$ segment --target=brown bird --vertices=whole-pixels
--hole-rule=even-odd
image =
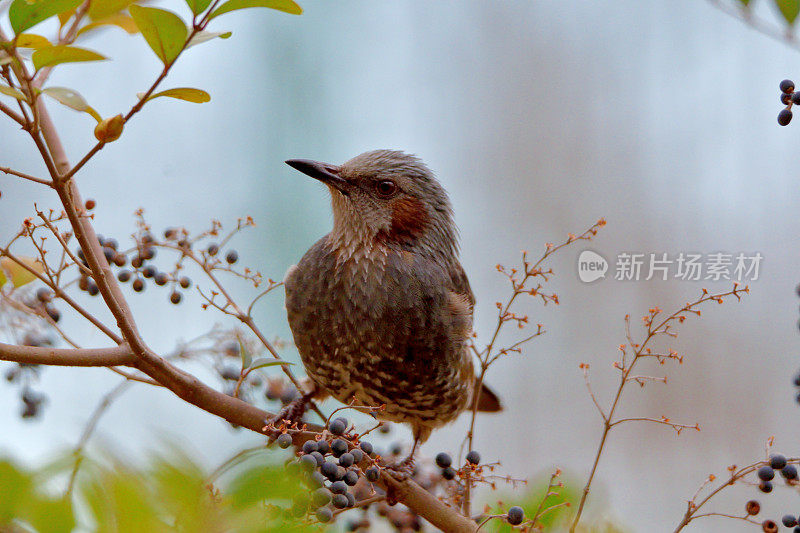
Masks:
[[[317,389],[303,398],[332,396],[345,404],[354,398],[359,405],[386,406],[375,415],[380,419],[411,424],[415,441],[408,460],[412,460],[417,444],[426,441],[432,430],[455,419],[473,400],[475,380],[472,357],[467,345],[472,329],[474,297],[465,273],[457,258],[457,232],[447,194],[424,163],[416,157],[399,151],[377,150],[361,154],[341,165],[295,159],[285,163],[325,184],[332,193],[333,230],[311,247],[298,264],[290,268],[285,277],[286,303],[289,322],[303,365]],[[497,395],[482,386],[478,400],[478,410],[493,412],[501,409]]]

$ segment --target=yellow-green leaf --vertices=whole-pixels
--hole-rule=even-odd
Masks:
[[[94,21],[105,18],[118,13],[132,4],[136,0],[93,0],[90,4],[88,12],[88,16]]]
[[[22,101],[27,101],[25,95],[20,91],[14,88],[9,87],[4,85],[0,85],[0,93],[7,95]]]
[[[9,8],[9,17],[12,28],[17,35],[39,23],[49,18],[58,14],[75,8],[82,3],[83,0],[14,0]]]
[[[77,47],[62,45],[48,47],[39,49],[34,52],[32,58],[34,66],[37,70],[46,67],[69,62],[80,62],[104,60],[108,58],[91,50]]]
[[[6,257],[0,258],[0,269],[2,269],[15,287],[20,287],[38,279],[33,273],[19,264]],[[19,257],[19,261],[32,270],[41,274],[43,271],[43,265],[36,259],[28,257]]]
[[[81,112],[85,112],[89,106],[85,99],[77,91],[64,87],[49,87],[42,90],[42,93],[46,94],[66,106]]]
[[[788,24],[792,25],[795,21],[800,13],[800,0],[775,0],[775,3]]]
[[[151,48],[166,66],[171,64],[178,56],[186,43],[188,32],[186,25],[176,14],[166,10],[135,5],[131,5],[129,10],[138,28]]]
[[[0,268],[0,288],[6,284],[7,278],[2,268]]]
[[[200,31],[195,34],[189,41],[186,47],[187,49],[191,47],[208,41],[217,37],[221,39],[227,39],[233,34],[230,31],[226,32],[212,32]]]
[[[210,101],[211,97],[206,91],[194,88],[173,88],[149,96],[147,100],[151,100],[160,97],[169,97],[196,103],[204,103]],[[145,95],[139,93],[140,98]]]
[[[77,32],[77,36],[81,36],[83,34],[91,31],[103,26],[110,25],[116,26],[124,30],[129,34],[135,34],[139,32],[135,22],[130,16],[120,13],[118,13],[90,23],[84,26]]]
[[[228,0],[209,15],[209,20],[228,12],[241,9],[256,7],[261,7],[274,9],[288,13],[298,15],[302,14],[302,8],[292,0]]]
[[[186,2],[189,7],[195,15],[198,15],[207,9],[210,4],[212,0],[186,0]]]
[[[19,48],[28,48],[37,49],[45,47],[52,46],[52,43],[46,38],[42,36],[34,34],[21,34],[17,37],[16,46]]]

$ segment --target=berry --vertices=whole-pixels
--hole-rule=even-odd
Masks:
[[[354,462],[354,458],[352,454],[348,452],[342,454],[339,458],[339,465],[345,468],[352,466]]]
[[[331,509],[327,507],[321,507],[316,510],[315,515],[318,520],[323,523],[331,522],[333,515]]]
[[[148,244],[154,242],[154,239],[151,233],[146,233],[142,236],[141,240],[143,244]]]
[[[113,259],[113,262],[116,266],[121,267],[126,265],[127,261],[127,257],[124,254],[116,253]]]
[[[789,527],[794,527],[798,525],[798,522],[796,517],[788,514],[782,517],[782,522],[784,526]]]
[[[317,441],[317,449],[322,455],[326,454],[330,452],[330,446],[328,442],[324,440],[319,440],[321,441]]]
[[[349,453],[353,456],[354,462],[355,464],[359,463],[363,460],[364,456],[364,454],[362,450],[358,448],[353,448]]]
[[[769,481],[773,479],[775,475],[774,469],[770,466],[766,465],[759,468],[757,472],[758,477],[763,481]]]
[[[440,453],[436,455],[435,460],[436,464],[441,468],[446,468],[452,465],[452,460],[450,455],[444,452],[440,452]]]
[[[118,248],[118,242],[116,239],[110,238],[105,240],[103,246],[109,248],[110,248],[116,251]]]
[[[139,268],[142,266],[143,262],[142,258],[138,255],[132,259],[131,260],[131,266],[135,268]]]
[[[295,518],[299,518],[305,515],[307,506],[305,502],[298,498],[293,501],[290,511],[291,515]]]
[[[167,239],[174,239],[177,234],[177,228],[167,228],[164,232],[164,238]]]
[[[49,305],[45,307],[45,310],[48,315],[53,321],[54,322],[58,322],[60,319],[60,311],[54,307]]]
[[[478,465],[480,462],[480,455],[477,451],[473,450],[467,454],[466,458],[467,462],[468,462],[474,465]]]
[[[300,465],[305,471],[310,472],[315,469],[318,465],[317,460],[313,455],[302,455],[299,460]]]
[[[372,444],[368,442],[361,442],[360,445],[361,450],[368,455],[372,454],[374,450]]]
[[[220,375],[223,379],[233,381],[238,381],[241,375],[240,371],[230,366],[226,366],[220,370]]]
[[[179,279],[179,283],[182,289],[188,289],[191,285],[191,281],[188,277],[184,276]]]
[[[768,493],[772,491],[773,487],[773,484],[769,481],[762,481],[759,485],[759,490],[764,493]]]
[[[150,246],[146,246],[148,247],[143,248],[141,254],[144,260],[149,260],[153,259],[156,255],[156,249]]]
[[[152,278],[157,274],[157,270],[154,266],[150,265],[149,265],[142,270],[142,275],[146,278]]]
[[[85,276],[81,276],[79,279],[78,284],[79,289],[83,291],[87,291],[88,290],[89,282],[89,278]]]
[[[790,480],[794,480],[798,479],[798,475],[797,468],[793,465],[788,465],[781,469],[781,474],[785,479]]]
[[[312,500],[313,504],[320,507],[326,505],[330,502],[331,498],[331,494],[329,490],[325,488],[318,488],[313,492],[312,496]]]
[[[336,481],[331,484],[330,489],[333,494],[343,494],[347,492],[347,484],[343,481]]]
[[[170,301],[171,303],[176,305],[180,303],[182,298],[182,297],[181,293],[175,291],[170,294]]]
[[[780,96],[780,102],[785,105],[788,105],[792,100],[794,94],[781,93]]]
[[[218,253],[219,249],[219,246],[215,243],[211,243],[207,248],[207,252],[210,256],[214,256]]]
[[[344,434],[347,428],[348,424],[347,419],[339,417],[330,422],[329,431],[333,434],[338,436]]]
[[[791,100],[793,104],[800,104],[800,92],[796,92],[791,95]]]
[[[517,525],[521,524],[524,519],[524,512],[522,508],[518,506],[514,506],[508,509],[507,516],[507,521],[512,525]]]
[[[292,438],[288,433],[283,433],[275,440],[280,448],[285,449],[292,445]]]
[[[788,125],[792,119],[793,114],[791,110],[787,109],[782,109],[778,115],[778,121],[779,125],[784,126]]]
[[[785,79],[780,82],[779,87],[782,93],[791,93],[793,92],[795,87],[794,82],[788,79]]]
[[[87,199],[85,203],[85,207],[87,211],[89,211],[93,210],[96,206],[96,201],[93,199]]]
[[[347,452],[349,447],[346,441],[342,439],[335,439],[331,444],[331,448],[332,452],[335,457],[339,457],[343,454]]]
[[[746,511],[748,515],[756,515],[760,512],[761,508],[759,502],[755,500],[751,500],[746,503]]]
[[[89,280],[88,284],[87,291],[91,296],[95,296],[99,293],[99,289],[95,282],[91,280]]]
[[[778,454],[771,454],[770,457],[770,465],[773,469],[777,470],[781,470],[783,468],[787,465],[787,461],[784,455]]]
[[[442,477],[446,480],[451,480],[455,478],[456,476],[456,471],[451,467],[447,467],[442,470]]]
[[[320,468],[321,473],[327,478],[332,480],[336,477],[338,470],[338,465],[331,461],[326,461]]]
[[[118,273],[117,277],[120,282],[126,282],[130,280],[131,276],[131,272],[127,270],[122,270]]]
[[[103,254],[106,260],[109,264],[112,263],[116,253],[113,249],[107,247],[103,247]]]
[[[347,507],[352,507],[355,505],[356,501],[355,502],[355,497],[352,493],[348,492],[344,494],[347,499]]]
[[[169,280],[169,276],[167,273],[163,272],[158,272],[154,277],[154,281],[158,286],[162,286],[166,284]]]
[[[307,454],[311,454],[313,452],[318,451],[317,443],[313,440],[309,440],[304,443],[302,447],[303,453]]]
[[[762,522],[762,531],[765,533],[778,533],[778,525],[772,520],[766,520]]]
[[[357,471],[350,470],[344,475],[343,481],[349,486],[356,486],[359,477]]]
[[[343,494],[335,494],[332,498],[332,505],[338,509],[343,509],[347,507],[349,502],[347,497]]]
[[[314,458],[317,464],[317,466],[321,466],[325,461],[324,456],[320,453],[318,451],[314,451],[309,455]]]
[[[377,467],[373,466],[365,470],[365,475],[368,481],[373,482],[377,482],[380,476],[380,471]]]
[[[795,386],[800,387],[800,373],[799,373],[795,375],[793,382]]]
[[[43,303],[47,303],[51,301],[53,297],[53,294],[51,290],[45,287],[43,287],[38,289],[36,293],[36,297],[39,301]]]
[[[227,254],[225,258],[227,263],[232,264],[236,263],[238,260],[238,253],[234,250],[230,250]]]

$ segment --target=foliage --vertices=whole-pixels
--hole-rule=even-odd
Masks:
[[[284,468],[277,453],[260,449],[242,462],[230,461],[213,474],[213,478],[223,476],[226,481],[217,483],[198,462],[176,448],[165,453],[151,454],[144,467],[135,467],[120,458],[102,459],[87,461],[75,491],[62,496],[45,493],[41,488],[62,485],[64,468],[69,461],[62,461],[41,470],[29,470],[8,459],[0,460],[0,529],[22,525],[40,533],[69,531],[73,529],[100,531],[135,532],[140,531],[225,532],[320,531],[319,527],[310,525],[289,516],[287,510],[293,500],[304,493],[298,479]]]

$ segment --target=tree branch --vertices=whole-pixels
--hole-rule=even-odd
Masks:
[[[0,343],[0,360],[16,362],[26,364],[36,364],[56,366],[93,367],[124,366],[130,366],[134,360],[133,354],[128,346],[122,345],[115,347],[95,349],[61,349],[45,347],[23,346]]]

